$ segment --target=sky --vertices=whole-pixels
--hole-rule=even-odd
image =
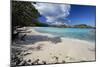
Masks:
[[[95,14],[96,10],[96,7],[95,6],[91,6],[87,5],[89,6],[83,5],[75,5],[65,4],[61,4],[47,3],[35,3],[37,4],[32,4],[38,11],[40,14],[41,15],[38,19],[40,22],[45,23],[60,24],[67,24],[71,25],[80,24],[85,24],[93,26],[95,26],[95,16],[96,12]]]
[[[96,13],[96,8],[97,7],[93,6],[79,5],[71,5],[71,9],[69,17],[68,18],[72,21],[68,24],[87,24],[88,25],[95,26],[96,21],[95,23]]]

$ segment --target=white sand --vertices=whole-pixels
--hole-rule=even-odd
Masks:
[[[31,59],[33,61],[37,59],[40,59],[39,63],[42,63],[42,61],[46,61],[48,63],[54,63],[58,61],[54,58],[56,57],[54,56],[58,57],[58,60],[59,63],[63,61],[69,62],[73,62],[86,61],[94,61],[95,59],[95,43],[91,43],[86,41],[76,39],[62,38],[61,37],[62,42],[56,43],[57,44],[50,42],[52,41],[44,41],[36,42],[35,44],[25,45],[23,45],[27,48],[37,48],[35,47],[41,46],[41,50],[33,50],[35,49],[31,50],[30,50],[26,52],[30,52],[32,53],[24,57],[25,60]],[[54,35],[40,33],[35,31],[35,30],[32,29],[34,28],[29,28],[29,30],[33,31],[27,35],[45,35],[51,37]]]

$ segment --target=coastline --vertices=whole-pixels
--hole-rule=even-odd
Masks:
[[[25,43],[21,46],[23,46],[23,48],[22,50],[26,49],[24,50],[29,49],[22,54],[29,53],[31,53],[23,57],[24,60],[28,61],[30,58],[31,62],[33,62],[38,59],[39,59],[38,64],[43,64],[43,60],[44,62],[45,60],[46,64],[57,63],[63,63],[74,62],[89,61],[95,61],[95,43],[92,43],[87,41],[75,39],[65,38],[61,38],[57,41],[59,42],[55,42],[56,40],[54,36],[50,34],[46,34],[38,32],[32,27],[27,27],[30,32],[31,30],[31,33],[27,33],[28,36],[36,36],[40,36],[38,37],[39,38],[35,37],[34,43],[35,42],[34,44],[30,43],[27,46],[27,43]],[[17,46],[20,44],[16,44]],[[12,48],[16,48],[18,47],[14,47]],[[37,40],[40,39],[40,41]],[[38,47],[38,51],[37,49]]]
[[[33,33],[35,33],[36,35],[45,35],[50,37],[57,37],[56,36],[48,33],[41,33],[41,32],[36,31],[35,29],[40,27],[34,27],[34,28],[33,27],[30,27],[28,29],[31,30]],[[69,38],[69,37],[61,37],[62,39],[70,39],[70,40],[76,40],[76,41],[87,42],[87,43],[93,44],[94,46],[95,42],[93,41],[80,40],[81,39]],[[34,29],[34,28],[36,28]],[[30,35],[30,34],[29,35]],[[33,35],[33,34],[32,34]],[[93,44],[94,43],[94,44]]]

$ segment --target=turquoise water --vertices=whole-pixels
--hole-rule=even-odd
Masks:
[[[41,28],[36,28],[35,27],[36,31],[43,33],[47,33],[55,35],[56,36],[63,37],[67,38],[65,37],[69,38],[73,38],[83,40],[94,42],[95,42],[95,35],[96,37],[95,33],[95,29],[83,28],[85,29],[79,28],[62,28],[48,27],[39,27]]]

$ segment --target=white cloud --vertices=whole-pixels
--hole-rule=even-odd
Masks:
[[[37,4],[32,3],[33,6],[37,9],[39,13],[45,17],[46,17],[48,23],[49,22],[55,22],[60,23],[69,21],[65,18],[70,14],[70,10],[71,6],[68,4],[59,4],[45,3],[35,3]]]

